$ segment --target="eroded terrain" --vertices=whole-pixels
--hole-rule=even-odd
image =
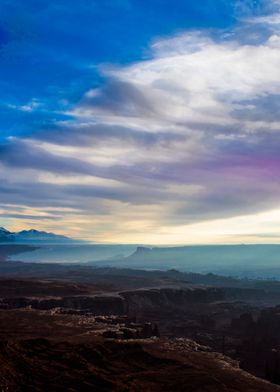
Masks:
[[[106,391],[238,391],[280,391],[280,373],[278,348],[280,337],[280,311],[277,306],[279,295],[279,285],[275,282],[268,288],[259,287],[258,282],[233,280],[212,275],[182,274],[175,271],[151,271],[85,268],[58,266],[48,269],[48,265],[42,265],[30,273],[30,265],[22,265],[20,273],[15,276],[14,265],[10,275],[8,262],[3,262],[7,272],[0,282],[0,383],[13,391],[79,391],[83,390]]]

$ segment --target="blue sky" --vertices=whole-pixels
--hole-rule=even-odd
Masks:
[[[76,103],[89,87],[102,83],[102,78],[98,70],[99,64],[126,64],[149,57],[149,44],[153,39],[189,29],[202,29],[231,28],[241,15],[260,13],[260,1],[243,1],[241,7],[235,1],[223,0],[184,1],[154,0],[150,1],[136,0],[83,0],[78,2],[73,0],[51,1],[42,0],[2,1],[0,7],[0,42],[2,55],[0,64],[1,86],[2,137],[36,131],[38,126],[65,117],[56,113],[59,109]],[[26,112],[12,110],[14,106],[25,106],[34,99],[44,104],[44,111]]]
[[[205,0],[201,1],[137,0],[48,0],[2,0],[0,6],[0,182],[0,218],[12,229],[35,227],[100,241],[172,243],[199,242],[232,242],[248,236],[248,241],[257,241],[265,235],[275,240],[279,225],[272,218],[266,233],[255,232],[254,226],[271,212],[279,209],[277,197],[279,106],[278,46],[280,5],[278,0]],[[245,227],[241,222],[244,216],[250,223]]]

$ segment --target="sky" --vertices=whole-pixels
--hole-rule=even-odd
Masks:
[[[1,0],[0,8],[0,225],[14,231],[33,228],[50,231],[96,242],[159,244],[280,243],[280,0],[79,0]]]

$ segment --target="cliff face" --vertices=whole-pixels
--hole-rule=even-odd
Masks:
[[[32,298],[26,297],[4,298],[0,299],[0,309],[15,309],[29,307],[41,310],[47,310],[58,307],[74,309],[87,310],[96,315],[108,315],[112,314],[121,315],[130,312],[134,312],[150,310],[160,310],[167,309],[172,310],[181,309],[185,309],[196,304],[207,303],[224,299],[224,295],[222,289],[176,289],[166,288],[162,289],[140,290],[123,292],[118,295],[82,296],[82,295],[54,298]]]
[[[48,310],[59,307],[64,308],[87,310],[93,314],[100,315],[107,315],[114,314],[121,315],[126,313],[126,304],[123,298],[116,296],[74,296],[72,297],[54,298],[46,299],[20,298],[3,298],[0,303],[0,309],[16,309],[29,307],[34,309],[43,310]]]
[[[136,312],[150,310],[162,310],[166,309],[173,310],[180,310],[188,309],[188,307],[198,304],[208,303],[224,299],[224,294],[222,290],[214,288],[200,289],[199,288],[193,289],[180,289],[165,288],[161,289],[143,290],[124,292],[120,295],[125,298],[128,308],[130,312]]]

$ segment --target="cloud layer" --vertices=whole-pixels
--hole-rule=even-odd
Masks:
[[[61,114],[65,117],[23,137],[10,137],[0,145],[1,215],[15,226],[40,224],[46,228],[58,229],[64,226],[63,232],[100,241],[145,242],[168,242],[231,241],[231,237],[238,241],[238,233],[252,238],[252,225],[248,224],[244,233],[244,223],[240,217],[247,216],[248,222],[258,222],[257,217],[271,210],[279,210],[280,136],[279,98],[280,94],[280,13],[278,1],[272,1],[265,15],[245,17],[232,31],[185,31],[173,36],[154,40],[150,48],[150,58],[127,66],[100,66],[99,71],[105,83],[97,88],[89,87],[77,104]],[[275,239],[276,223],[268,221],[263,231]],[[213,236],[216,225],[231,225],[232,233],[227,228]],[[38,103],[28,105],[28,111],[35,112],[42,109]],[[203,232],[203,236],[199,236],[199,227]]]

